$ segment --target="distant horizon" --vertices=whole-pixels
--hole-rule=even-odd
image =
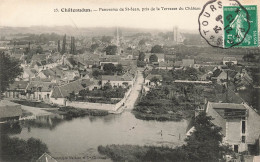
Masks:
[[[199,30],[189,29],[184,29],[177,26],[174,26],[171,28],[164,28],[166,29],[158,28],[152,28],[138,27],[134,27],[116,26],[97,26],[81,27],[77,27],[70,25],[57,25],[51,26],[43,25],[39,25],[21,26],[10,26],[2,25],[0,28],[56,28],[54,27],[60,28],[64,27],[65,28],[82,29],[110,29],[117,28],[117,27],[121,29],[138,30],[156,31],[160,31],[169,32],[173,31],[173,29],[174,27],[178,27],[179,31],[182,32],[193,33],[195,33]],[[198,32],[197,34],[199,34]]]

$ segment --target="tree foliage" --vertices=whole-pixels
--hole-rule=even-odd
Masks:
[[[17,60],[10,58],[11,57],[3,52],[0,55],[0,87],[1,93],[5,92],[6,90],[13,81],[14,83],[14,79],[20,75],[22,74],[23,70],[20,65],[20,62]]]
[[[67,53],[66,52],[66,33],[63,38],[62,47],[61,54]]]
[[[152,54],[149,59],[150,64],[151,63],[156,62],[158,62],[158,56],[157,58],[156,54]]]
[[[210,121],[214,119],[213,118],[209,116],[207,116],[205,112],[203,112],[198,115],[195,119],[194,128],[195,126],[195,131],[189,136],[185,139],[186,143],[187,143],[183,148],[188,155],[188,159],[196,161],[200,161],[204,162],[213,161],[219,162],[220,161],[224,161],[224,155],[226,155],[231,153],[231,151],[228,146],[222,144],[223,135],[221,134],[221,130],[222,128],[215,125]]]
[[[99,46],[99,44],[95,43],[96,44],[92,44],[90,48],[90,49],[93,53]]]
[[[138,58],[139,61],[144,61],[145,57],[145,56],[144,52],[140,52]]]
[[[48,152],[48,149],[46,144],[39,140],[34,138],[30,138],[26,141],[22,139],[16,138],[11,138],[6,135],[1,135],[0,156],[0,160],[7,161],[18,161],[23,162],[34,161],[38,159],[43,153]]]
[[[117,51],[117,46],[113,45],[110,45],[106,47],[105,50],[106,54],[109,55],[116,55]]]
[[[163,53],[164,52],[162,46],[158,45],[156,45],[152,47],[151,52],[152,53]]]

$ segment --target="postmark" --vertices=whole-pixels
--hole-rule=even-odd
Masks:
[[[199,30],[200,34],[206,41],[210,45],[214,47],[223,48],[229,48],[235,46],[237,46],[242,43],[245,39],[249,31],[250,27],[249,14],[245,7],[243,6],[236,0],[223,1],[219,0],[211,0],[206,3],[203,7],[202,12],[200,13],[198,21],[199,25]],[[232,2],[233,5],[235,2],[235,6],[227,6],[227,2]],[[238,39],[233,38],[233,34],[234,37],[239,35]],[[227,10],[226,13],[222,10],[225,8]],[[235,9],[230,9],[226,7],[232,7]],[[229,12],[233,12],[232,14]],[[231,35],[232,32],[232,37]]]

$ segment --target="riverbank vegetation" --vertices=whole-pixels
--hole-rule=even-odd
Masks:
[[[38,159],[43,153],[48,152],[48,150],[47,145],[42,142],[41,140],[33,138],[30,138],[27,140],[20,139],[15,137],[16,138],[11,138],[7,135],[1,135],[0,146],[0,161],[11,162],[17,161],[22,162],[34,161]]]
[[[12,102],[18,103],[19,104],[33,107],[38,108],[53,108],[53,110],[51,109],[45,110],[56,114],[64,115],[67,117],[71,118],[87,116],[104,116],[108,115],[108,111],[102,110],[84,109],[76,108],[68,106],[61,106],[53,104],[50,104],[42,102],[38,102],[23,100],[13,100]],[[28,116],[33,113],[31,113],[23,110],[24,112],[24,113],[23,117]]]
[[[59,112],[67,117],[72,118],[76,117],[91,116],[104,116],[108,115],[108,111],[103,110],[85,109],[75,108],[67,106],[65,107],[63,107],[59,108]]]
[[[189,162],[207,162],[209,161],[214,162],[225,161],[225,155],[234,155],[230,147],[226,145],[221,144],[223,136],[220,134],[221,128],[214,125],[211,123],[212,118],[205,115],[205,113],[202,113],[196,117],[194,124],[195,129],[193,133],[185,139],[186,144],[175,148],[163,147],[146,146],[126,145],[117,145],[99,146],[98,149],[99,152],[109,157],[114,161],[128,161],[143,162],[147,161],[152,162],[157,162],[161,161],[168,162],[174,161]]]
[[[142,93],[139,98],[134,108],[133,112],[138,119],[149,120],[168,121],[179,121],[183,119],[188,119],[192,117],[196,108],[204,106],[207,101],[216,102],[238,103],[242,102],[240,98],[232,91],[220,85],[212,83],[210,84],[196,84],[190,83],[174,82],[175,79],[188,80],[196,80],[200,74],[199,70],[192,68],[188,68],[185,70],[153,70],[149,72],[145,72],[143,76],[147,76],[149,74],[158,75],[162,76],[163,80],[158,84],[158,80],[152,78],[150,81],[154,82],[154,86],[143,88]]]

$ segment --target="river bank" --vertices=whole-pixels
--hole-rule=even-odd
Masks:
[[[105,155],[110,158],[114,161],[128,161],[141,162],[148,161],[146,162],[157,161],[162,161],[166,162],[175,161],[185,161],[185,154],[183,150],[176,148],[175,149],[167,147],[160,147],[148,146],[128,145],[109,145],[105,146],[99,146],[98,149],[99,153]]]

